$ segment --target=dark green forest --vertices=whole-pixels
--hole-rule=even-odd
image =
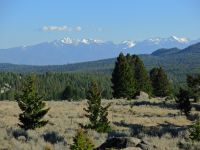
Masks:
[[[109,75],[96,74],[82,73],[45,73],[43,74],[36,74],[36,85],[37,91],[43,95],[46,100],[63,100],[67,99],[70,100],[70,99],[74,100],[85,99],[86,97],[86,92],[88,89],[88,84],[93,80],[97,82],[100,88],[102,95],[102,97],[108,99],[112,97],[112,92],[110,87],[111,83]],[[23,74],[6,72],[2,72],[1,74],[0,72],[0,85],[1,89],[0,98],[2,100],[8,99],[10,100],[14,100],[15,93],[16,94],[22,87],[23,82],[27,78],[28,74]]]

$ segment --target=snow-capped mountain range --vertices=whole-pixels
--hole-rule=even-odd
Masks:
[[[150,54],[154,51],[161,48],[171,48],[176,47],[181,49],[195,43],[200,42],[200,40],[192,41],[186,38],[181,38],[174,36],[167,38],[152,38],[142,41],[123,41],[117,44],[112,42],[99,40],[95,39],[73,39],[68,37],[50,42],[46,42],[34,45],[28,46],[23,46],[12,48],[4,49],[0,49],[0,63],[28,64],[29,65],[49,65],[64,64],[96,60],[109,58],[116,57],[121,52],[135,54]]]

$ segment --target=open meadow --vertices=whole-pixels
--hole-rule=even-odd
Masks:
[[[189,120],[177,110],[175,102],[171,101],[166,101],[162,99],[141,99],[128,101],[123,99],[117,100],[103,100],[102,103],[105,104],[112,103],[109,109],[109,121],[111,122],[112,132],[105,134],[101,134],[91,130],[86,130],[89,136],[97,147],[106,141],[107,138],[112,137],[133,137],[138,138],[148,143],[147,149],[169,150],[190,149],[198,149],[200,144],[196,143],[191,143],[188,139],[188,129],[199,114],[200,105],[194,104],[194,106]],[[45,127],[37,129],[34,131],[29,131],[25,132],[18,127],[18,115],[20,110],[16,102],[8,101],[0,101],[0,150],[67,150],[73,142],[73,138],[80,127],[79,124],[87,124],[89,120],[85,117],[85,113],[83,109],[87,104],[85,100],[79,102],[57,101],[50,101],[46,102],[47,106],[51,108],[45,118],[49,120],[49,122]],[[133,148],[136,149],[145,149],[146,148]]]

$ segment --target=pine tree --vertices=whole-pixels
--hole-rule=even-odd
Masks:
[[[73,90],[71,86],[69,85],[67,85],[62,94],[62,99],[65,100],[71,100],[73,97]]]
[[[161,97],[165,97],[170,95],[171,93],[171,86],[166,73],[165,72],[161,67],[157,68],[153,68],[150,72],[150,78],[153,90],[152,93],[153,91],[153,95]]]
[[[191,104],[189,98],[189,92],[186,90],[182,88],[180,88],[179,92],[176,97],[177,97],[176,102],[178,105],[178,110],[179,108],[182,114],[183,111],[186,116],[187,118],[191,110]]]
[[[98,122],[98,117],[100,112],[101,102],[101,94],[97,86],[96,82],[92,82],[89,90],[88,91],[86,98],[88,99],[87,104],[88,102],[88,107],[87,109],[83,109],[89,114],[85,116],[89,118],[90,124],[87,126],[90,128],[95,128],[97,126]]]
[[[94,144],[93,146],[92,142],[85,132],[81,129],[79,129],[76,135],[73,139],[73,143],[74,141],[73,145],[70,146],[70,149],[73,150],[93,150],[94,148]]]
[[[104,107],[102,106],[101,106],[99,114],[99,117],[98,126],[96,130],[98,131],[96,132],[109,132],[111,129],[110,124],[109,126],[110,123],[108,119],[108,108],[109,108],[111,104],[108,104],[108,105]]]
[[[87,94],[87,100],[88,98],[87,104],[88,102],[88,107],[86,110],[84,107],[84,109],[88,114],[85,116],[89,118],[90,124],[85,127],[89,128],[94,129],[99,132],[108,132],[110,129],[109,122],[107,118],[108,114],[108,109],[110,105],[108,105],[105,107],[101,106],[101,94],[96,83],[97,82],[92,82],[89,90]]]
[[[36,76],[32,75],[27,78],[27,79],[22,90],[22,93],[17,95],[16,94],[16,99],[20,108],[22,112],[19,116],[19,119],[21,123],[18,125],[22,128],[25,129],[25,130],[38,128],[43,126],[47,124],[49,122],[46,120],[42,120],[42,119],[44,116],[49,110],[49,108],[45,109],[44,110],[45,104],[40,96],[37,94],[35,86],[35,77]]]
[[[128,98],[128,99],[132,98],[135,94],[135,83],[133,73],[133,71],[130,66],[127,59],[123,54],[124,53],[120,53],[115,64],[115,67],[112,74],[112,79],[111,79],[113,86],[112,85],[113,93],[113,97],[118,98]]]
[[[137,94],[139,94],[140,91],[147,92],[145,93],[151,94],[151,86],[150,79],[148,75],[148,73],[144,65],[142,60],[136,55],[131,55],[133,56],[127,55],[129,57],[128,60],[133,71],[133,75],[135,79],[135,82]]]

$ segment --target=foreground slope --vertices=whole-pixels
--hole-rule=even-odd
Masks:
[[[181,116],[173,101],[165,103],[163,99],[142,99],[129,101],[122,99],[120,100],[107,100],[103,101],[103,104],[112,103],[112,104],[109,110],[109,118],[113,131],[108,134],[99,134],[92,130],[88,130],[88,134],[93,140],[96,147],[100,145],[105,141],[107,137],[115,137],[119,136],[136,137],[146,141],[150,145],[154,145],[153,149],[178,150],[182,148],[178,147],[180,143],[190,149],[196,146],[200,146],[195,144],[193,145],[184,138],[189,136],[188,135],[187,129],[193,122],[188,120],[183,116]],[[18,115],[20,111],[16,102],[1,101],[0,104],[0,141],[0,149],[18,149],[23,150],[35,149],[42,150],[47,147],[55,150],[64,149],[68,149],[70,144],[73,142],[72,138],[73,138],[78,128],[80,123],[87,125],[88,121],[83,110],[86,105],[86,101],[76,102],[69,102],[65,101],[59,102],[52,101],[46,103],[51,108],[46,118],[50,121],[48,125],[43,128],[25,133],[20,130],[17,125],[18,121]],[[194,104],[196,109],[192,110],[191,119],[194,120],[199,112],[200,105]],[[24,141],[24,136],[28,136],[28,141]]]

